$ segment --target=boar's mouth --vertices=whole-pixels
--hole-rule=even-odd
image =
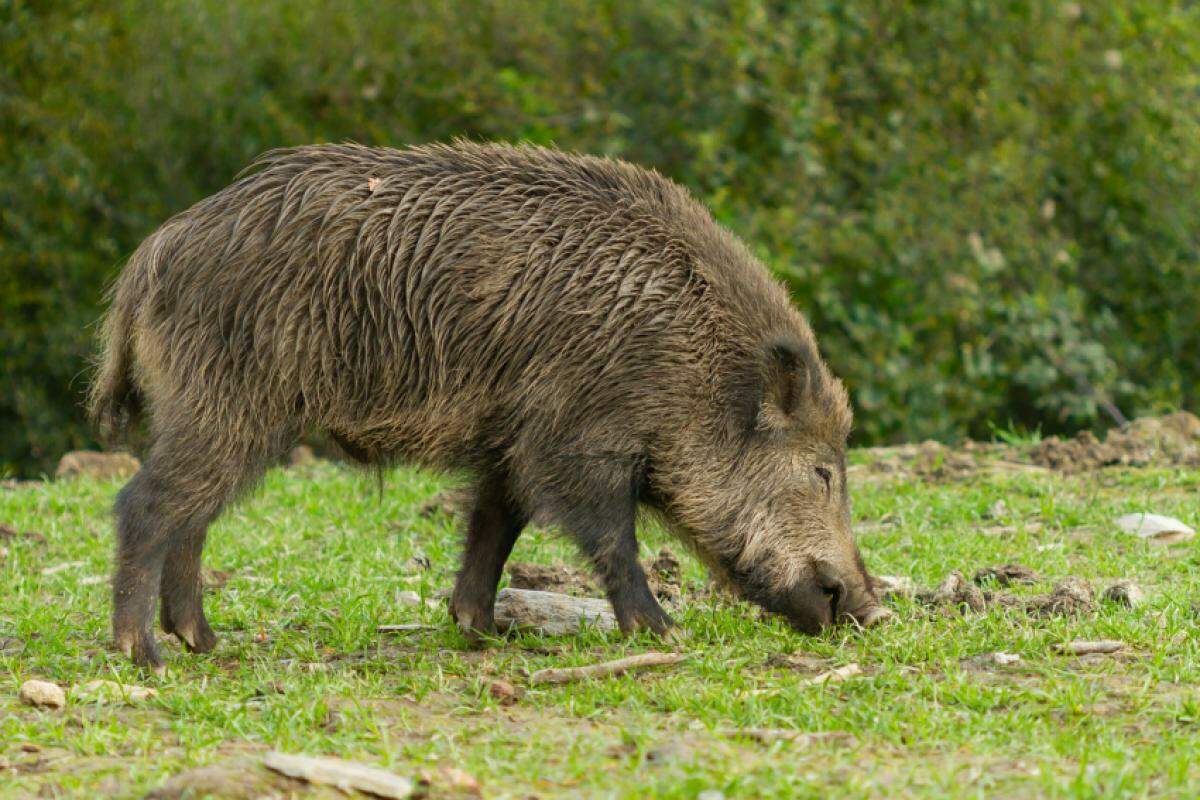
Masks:
[[[783,616],[793,628],[810,635],[816,635],[835,622],[850,622],[864,627],[876,624],[892,616],[892,612],[878,603],[870,589],[871,583],[863,569],[864,591],[853,591],[825,565],[814,561],[810,563],[809,573],[796,584],[779,586],[777,581],[770,580],[767,570],[760,568],[739,568],[731,564],[724,565],[735,590],[745,599],[758,605],[767,611]]]
[[[745,600],[755,603],[767,611],[783,616],[791,626],[806,634],[816,635],[833,623],[836,617],[838,597],[832,596],[822,589],[814,571],[813,576],[802,580],[799,585],[781,587],[769,578],[766,570],[757,567],[748,569],[725,565],[734,588]]]

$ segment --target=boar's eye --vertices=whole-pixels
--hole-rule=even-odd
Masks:
[[[825,467],[819,466],[814,469],[817,474],[823,481],[825,485],[826,492],[829,493],[832,488],[832,474],[830,470]]]

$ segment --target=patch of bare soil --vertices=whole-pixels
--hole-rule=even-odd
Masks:
[[[914,477],[930,481],[962,479],[982,470],[1033,471],[1048,469],[1066,472],[1078,472],[1112,466],[1200,466],[1200,419],[1186,411],[1159,417],[1138,418],[1124,428],[1110,430],[1102,440],[1087,431],[1070,438],[1048,437],[1032,447],[1022,448],[1002,443],[967,441],[954,448],[934,441],[863,449],[869,462],[851,467],[849,472],[871,478]]]
[[[1180,412],[1157,418],[1142,418],[1134,420],[1128,427],[1109,431],[1101,441],[1087,431],[1066,440],[1056,437],[1049,437],[1030,449],[1027,455],[1033,463],[1063,471],[1081,471],[1115,465],[1134,466],[1200,466],[1200,418],[1186,412]]]

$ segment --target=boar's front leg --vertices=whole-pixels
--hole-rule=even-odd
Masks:
[[[495,633],[494,606],[497,587],[505,564],[521,531],[529,519],[509,498],[507,483],[500,474],[485,476],[477,485],[474,503],[468,522],[463,559],[450,602],[450,614],[464,634],[476,643],[484,636]]]
[[[564,498],[565,507],[562,515],[564,526],[592,563],[603,583],[621,631],[627,634],[643,628],[662,636],[675,624],[661,607],[651,591],[644,571],[638,560],[638,545],[636,534],[637,491],[635,481],[623,479],[608,481],[606,476],[594,475],[574,498]]]

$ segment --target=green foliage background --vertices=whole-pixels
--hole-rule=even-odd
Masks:
[[[1066,431],[1101,423],[1080,378],[1109,392],[1128,413],[1192,405],[1200,388],[1200,242],[1200,6],[1156,0],[1080,3],[997,0],[793,2],[682,0],[484,0],[473,2],[324,3],[313,0],[0,2],[0,469],[36,474],[66,449],[91,443],[80,407],[103,289],[138,242],[165,218],[224,185],[257,154],[274,146],[344,139],[394,146],[461,136],[538,142],[621,157],[655,167],[691,188],[790,285],[856,400],[858,442],[987,434],[993,424]]]

